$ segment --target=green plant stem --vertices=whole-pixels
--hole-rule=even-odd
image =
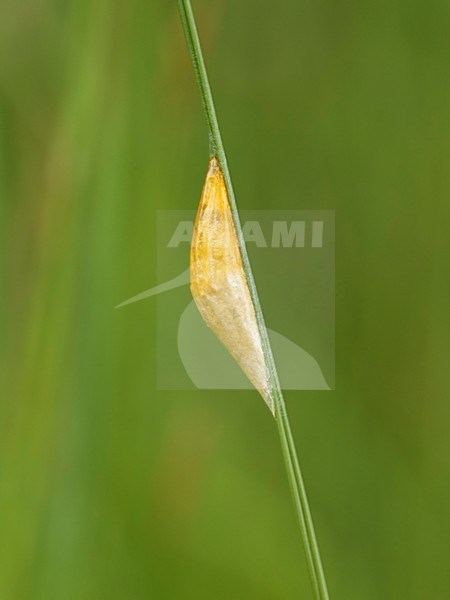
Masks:
[[[312,586],[316,600],[329,600],[326,582],[304,484],[286,409],[268,336],[247,252],[222,139],[216,113],[190,0],[178,0],[181,18],[197,82],[199,86],[208,126],[210,143],[210,155],[216,157],[223,172],[247,281],[255,310],[259,332],[261,337],[265,361],[269,376],[270,391],[272,396],[282,451],[303,541]]]

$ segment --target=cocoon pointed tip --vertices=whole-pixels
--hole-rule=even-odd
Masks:
[[[274,414],[273,398],[270,393],[268,372],[266,366],[254,307],[247,283],[223,174],[215,156],[210,162],[196,218],[191,246],[190,263],[190,282],[192,295],[205,322],[217,336],[261,395]]]

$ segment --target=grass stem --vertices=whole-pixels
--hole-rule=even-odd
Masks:
[[[211,156],[216,156],[224,175],[235,227],[239,243],[245,274],[254,306],[266,364],[269,374],[269,380],[275,408],[275,415],[285,464],[303,541],[315,600],[329,600],[326,582],[305,488],[285,405],[269,340],[246,248],[230,175],[205,64],[190,0],[178,0],[181,19],[187,42],[206,117],[209,133]]]

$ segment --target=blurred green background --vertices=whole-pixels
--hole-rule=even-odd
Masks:
[[[197,204],[207,162],[207,133],[174,1],[27,0],[0,5],[0,234],[2,242],[0,312],[0,596],[1,600],[226,599],[283,600],[312,597],[273,420],[256,392],[156,392],[156,304],[153,298],[115,312],[114,305],[156,283],[156,209],[193,209]],[[332,598],[346,600],[441,600],[450,598],[450,443],[449,370],[450,8],[446,0],[320,1],[262,3],[255,0],[199,0],[194,3],[240,207],[337,210],[336,392],[287,392],[287,401],[302,461]]]

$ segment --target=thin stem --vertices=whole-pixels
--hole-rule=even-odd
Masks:
[[[277,422],[282,451],[303,541],[312,586],[316,600],[329,600],[325,578],[303,480],[281,388],[254,279],[247,252],[228,166],[202,51],[190,0],[178,0],[179,9],[196,79],[199,86],[209,132],[211,156],[216,156],[223,172],[246,277],[255,311],[267,369],[269,374],[269,383],[275,409],[275,417]]]
[[[329,600],[326,581],[314,528],[306,491],[294,442],[286,409],[283,413],[280,411],[277,421],[282,450],[288,475],[288,478],[298,518],[303,542],[306,555],[309,573],[314,593],[316,599],[321,600]]]

